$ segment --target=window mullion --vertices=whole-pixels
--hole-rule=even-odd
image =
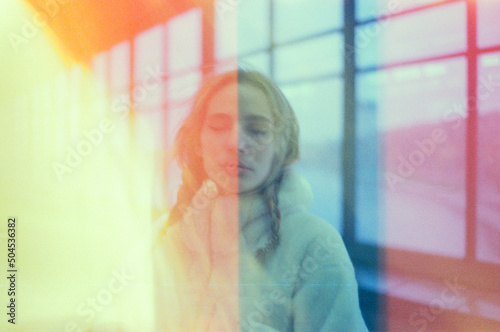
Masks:
[[[475,1],[467,1],[467,38],[468,50],[467,63],[468,69],[467,78],[468,114],[466,124],[467,128],[466,133],[466,191],[466,259],[474,261],[476,257],[476,214],[477,192],[477,116],[477,61],[478,57],[477,38],[477,6]]]
[[[346,0],[344,3],[344,134],[342,158],[343,203],[342,208],[343,236],[347,246],[350,247],[355,243],[355,136],[355,76],[356,72],[355,65],[355,0]]]

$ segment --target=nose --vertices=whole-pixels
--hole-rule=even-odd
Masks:
[[[227,137],[227,142],[226,142],[230,150],[236,151],[240,154],[244,154],[249,152],[254,146],[254,142],[250,134],[244,130],[240,124],[235,124],[230,131],[229,135]]]
[[[243,153],[247,152],[249,145],[248,137],[247,136],[243,131],[239,131],[238,134],[239,134],[237,140],[238,138],[238,151],[240,154]]]
[[[252,138],[242,128],[242,127],[238,125],[235,133],[233,137],[234,138],[234,142],[237,142],[237,147],[239,155],[240,154],[244,154],[249,152],[253,145],[252,142]]]
[[[239,148],[239,143],[238,139],[239,133],[239,128],[238,124],[234,124],[231,128],[231,129],[227,131],[224,140],[223,144],[230,150],[234,151],[235,152],[240,149]]]

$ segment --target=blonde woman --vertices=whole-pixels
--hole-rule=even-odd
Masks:
[[[313,199],[310,186],[291,166],[299,157],[298,139],[299,129],[293,110],[280,90],[272,81],[257,72],[239,70],[218,75],[207,82],[196,96],[192,111],[183,124],[176,138],[177,158],[182,171],[182,184],[178,192],[177,200],[161,233],[155,253],[157,258],[158,272],[157,276],[158,322],[160,330],[178,329],[190,331],[366,331],[359,307],[357,289],[353,267],[340,236],[330,224],[307,211]]]

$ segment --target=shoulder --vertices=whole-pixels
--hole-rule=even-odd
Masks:
[[[353,266],[340,235],[332,226],[322,219],[310,214],[304,214],[303,218],[312,225],[308,231],[305,227],[299,228],[304,231],[300,232],[303,239],[301,251],[296,261],[297,268],[289,280],[293,282],[292,298],[294,327],[301,331],[311,330],[320,331],[366,331],[359,307],[358,288]],[[297,232],[297,224],[294,224],[295,232]]]
[[[282,215],[280,229],[282,244],[285,250],[299,257],[303,257],[317,256],[323,253],[326,261],[344,262],[346,266],[352,265],[343,242],[342,238],[338,232],[331,224],[319,217],[309,212],[313,197],[311,188],[306,179],[302,177],[298,171],[291,169],[287,169],[283,176],[279,196],[279,202]]]
[[[303,237],[312,236],[326,232],[335,237],[339,236],[334,227],[324,220],[309,212],[313,199],[313,195],[311,187],[307,180],[295,169],[289,168],[284,171],[282,178],[278,195],[279,207],[281,214],[283,231],[293,234],[297,233]]]
[[[321,218],[308,212],[300,211],[286,216],[282,221],[281,225],[283,245],[296,248],[295,254],[301,255],[304,260],[306,257],[313,258],[326,264],[343,263],[351,266],[351,263],[343,242],[342,238],[336,229],[330,224]]]

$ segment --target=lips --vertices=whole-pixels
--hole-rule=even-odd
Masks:
[[[229,162],[231,163],[226,163],[224,166],[224,168],[229,175],[232,176],[237,176],[238,174],[238,165],[237,163],[233,163]]]
[[[223,165],[224,168],[229,175],[234,176],[241,175],[247,172],[253,170],[248,166],[243,163],[239,162],[238,163],[234,162],[229,162]]]

